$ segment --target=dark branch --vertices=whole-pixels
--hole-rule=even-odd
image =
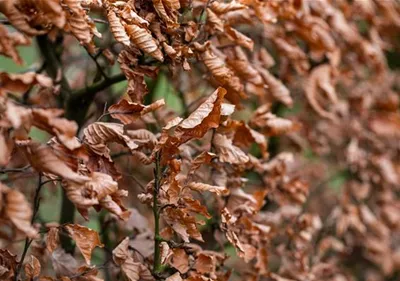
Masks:
[[[0,174],[11,173],[15,173],[24,172],[30,168],[32,166],[28,165],[26,166],[25,166],[21,168],[14,168],[4,169],[0,169]]]
[[[34,201],[33,212],[31,220],[31,224],[33,224],[39,210],[40,202],[40,191],[43,184],[42,180],[42,176],[43,175],[39,174],[38,184],[35,193],[34,197]],[[30,246],[34,239],[28,238],[28,236],[25,240],[25,242],[24,249],[20,260],[17,267],[15,275],[14,280],[17,281],[25,259],[27,253]]]

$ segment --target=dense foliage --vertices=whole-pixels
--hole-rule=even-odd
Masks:
[[[400,77],[395,69],[399,64],[400,4],[394,0],[0,0],[0,53],[22,66],[21,45],[37,49],[40,63],[27,66],[23,72],[1,71],[0,79],[0,280],[81,281],[113,280],[222,281],[233,280],[308,281],[399,280],[400,271]]]

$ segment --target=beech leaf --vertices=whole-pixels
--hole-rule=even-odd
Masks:
[[[100,242],[99,234],[95,231],[86,227],[75,224],[68,224],[63,227],[67,230],[70,237],[75,241],[77,246],[82,254],[86,262],[86,264],[90,265],[91,257],[93,251],[95,247],[101,247],[105,246]]]

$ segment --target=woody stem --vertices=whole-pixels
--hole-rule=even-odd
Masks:
[[[40,191],[42,186],[43,186],[42,176],[39,172],[38,184],[36,190],[35,189],[34,202],[33,211],[31,220],[31,224],[33,224],[35,220],[37,214],[39,210],[40,202]],[[34,239],[26,237],[28,238],[25,239],[24,249],[20,260],[17,267],[14,279],[14,281],[17,281],[24,262],[27,253],[31,244],[32,244],[33,240]]]
[[[160,215],[158,203],[158,197],[160,186],[161,177],[160,160],[161,155],[159,150],[156,155],[156,159],[154,173],[154,181],[153,204],[153,212],[155,224],[154,237],[154,261],[153,272],[156,274],[160,272],[161,265],[160,246],[161,239],[160,238],[160,232],[159,225]]]

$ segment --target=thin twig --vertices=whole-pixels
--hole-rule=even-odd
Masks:
[[[0,174],[11,173],[25,172],[27,170],[32,166],[29,165],[27,165],[21,168],[14,168],[4,169],[0,169]]]
[[[146,257],[137,249],[129,245],[128,248],[132,250],[138,254],[144,259],[142,260],[146,260]]]
[[[197,103],[200,101],[205,98],[202,94],[201,96],[200,96],[191,102],[187,105],[187,110],[188,110],[192,107]]]
[[[95,56],[90,53],[88,49],[86,49],[88,54],[90,57],[94,62],[95,63],[98,70],[105,80],[108,80],[109,78],[98,61],[98,59],[97,61],[98,55]],[[100,53],[101,55],[101,52]]]
[[[124,156],[128,155],[132,155],[133,154],[129,151],[122,151],[111,155],[111,158],[114,159]]]
[[[130,115],[128,114],[138,113],[134,111],[115,111],[113,112],[108,112],[104,113],[98,118],[96,122],[100,121],[103,117],[113,114]]]
[[[86,97],[84,98],[90,97],[98,92],[103,90],[113,85],[122,81],[126,80],[125,74],[121,73],[111,77],[110,76],[108,80],[103,80],[92,85],[72,92],[72,96],[77,99],[77,98],[81,98]]]
[[[42,180],[42,176],[43,175],[39,174],[38,184],[35,193],[34,197],[34,201],[33,212],[31,220],[31,224],[35,223],[34,222],[39,209],[40,203],[40,191],[42,186],[43,186]],[[28,236],[25,240],[25,242],[24,249],[20,260],[17,267],[14,280],[17,281],[25,259],[27,253],[30,246],[34,239],[28,238]]]
[[[60,178],[56,178],[58,179],[50,179],[43,182],[42,181],[42,185],[44,185],[50,182],[55,182],[62,181],[62,179]]]
[[[206,6],[205,4],[200,14],[198,21],[200,24],[202,17],[203,19],[204,13],[205,15],[206,10],[209,6],[211,2],[211,0],[208,0],[206,4]]]
[[[174,204],[167,204],[163,205],[160,209],[159,207],[159,213],[161,214],[163,210],[169,207],[174,208],[178,207]]]
[[[132,178],[140,187],[143,191],[144,190],[146,189],[144,185],[133,175],[131,174],[123,173],[121,172],[122,175]]]
[[[25,105],[28,101],[33,88],[35,87],[31,86],[22,96],[22,100]],[[46,61],[43,61],[40,67],[34,71],[36,72],[34,73],[40,73],[44,71],[46,67]]]
[[[0,19],[0,23],[2,24],[9,25],[11,24],[8,19]]]
[[[83,276],[95,270],[103,269],[106,268],[106,264],[110,261],[108,261],[102,265],[96,266],[95,266],[84,271],[80,273],[70,276],[69,275],[69,279],[75,279]],[[57,280],[61,280],[63,279],[59,279]]]
[[[189,115],[189,110],[186,100],[185,96],[183,92],[179,90],[178,93],[179,97],[180,97],[183,108],[183,114],[186,119]]]
[[[197,21],[199,26],[200,26],[198,36],[193,38],[193,41],[201,41],[201,40],[203,36],[203,32],[205,36],[205,29],[206,19],[203,21],[200,20],[203,18],[206,11],[212,1],[210,0],[208,0],[206,4],[204,6],[201,12]]]
[[[97,23],[100,23],[107,24],[108,26],[109,22],[107,21],[102,19],[94,18],[92,20]]]

